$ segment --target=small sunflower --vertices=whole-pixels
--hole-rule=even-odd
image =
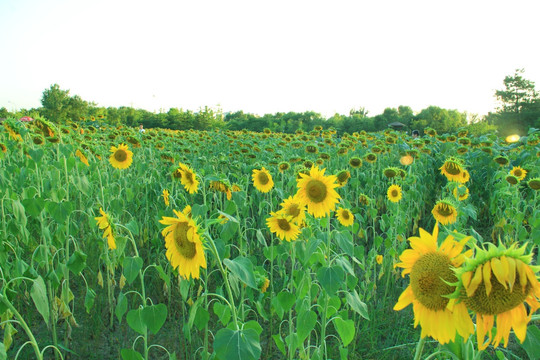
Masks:
[[[0,150],[2,153],[6,153],[7,151],[7,147],[2,143],[0,143]]]
[[[393,167],[388,167],[383,170],[383,175],[387,177],[388,178],[392,178],[398,175],[399,173],[399,168]]]
[[[530,188],[537,191],[540,190],[540,178],[534,178],[530,180],[529,180],[527,184],[528,184],[529,188]]]
[[[410,155],[406,154],[400,158],[400,163],[405,166],[410,165],[414,162],[414,158]]]
[[[339,187],[342,187],[346,185],[351,176],[350,172],[347,170],[342,170],[338,172],[336,176]]]
[[[387,196],[390,201],[395,203],[399,202],[402,198],[402,190],[400,186],[395,184],[394,184],[390,186],[387,191]]]
[[[498,157],[497,155],[494,159],[495,162],[500,165],[503,166],[507,165],[509,162],[509,161],[508,157],[500,155]]]
[[[192,170],[189,166],[182,164],[180,165],[181,171],[181,176],[180,180],[186,191],[191,194],[197,193],[198,189],[199,181],[197,180],[197,176],[193,169]]]
[[[354,221],[354,216],[350,210],[342,208],[338,208],[336,212],[336,215],[339,222],[344,226],[349,226],[353,225]]]
[[[253,170],[252,175],[253,184],[257,190],[263,193],[267,193],[273,188],[274,184],[271,174],[263,166],[261,170],[255,169]]]
[[[280,162],[278,166],[278,169],[282,174],[285,170],[286,171],[290,168],[290,164],[287,162]]]
[[[283,212],[271,212],[271,217],[267,218],[266,221],[267,225],[271,232],[275,233],[281,240],[292,241],[297,239],[300,232],[299,227],[292,221],[292,217],[287,215]]]
[[[455,286],[449,285],[455,283],[457,279],[452,269],[461,266],[468,256],[472,254],[471,250],[462,254],[464,246],[470,237],[465,238],[458,243],[450,234],[439,247],[437,243],[438,235],[438,224],[436,223],[432,234],[420,228],[420,237],[412,237],[408,239],[412,248],[404,251],[400,256],[401,262],[394,266],[403,268],[402,277],[409,273],[410,283],[400,296],[394,308],[397,312],[412,303],[414,314],[414,326],[422,326],[421,337],[431,336],[442,344],[447,343],[454,340],[457,332],[465,339],[474,332],[474,326],[468,314],[465,304],[461,303],[456,303],[455,299],[450,300],[446,297],[455,291]]]
[[[125,169],[129,168],[132,163],[133,159],[133,151],[128,150],[128,146],[122,143],[117,147],[111,145],[110,151],[112,154],[109,159],[109,161],[114,168]]]
[[[370,204],[371,200],[367,195],[362,193],[361,195],[360,193],[358,200],[360,205],[368,206]]]
[[[449,182],[450,181],[462,182],[462,176],[463,169],[461,161],[455,158],[451,158],[447,159],[440,169],[442,174],[446,176]]]
[[[117,248],[110,220],[109,219],[109,215],[104,212],[102,208],[100,208],[99,211],[101,215],[101,216],[93,218],[97,221],[97,223],[98,227],[102,230],[104,230],[103,238],[107,238],[108,248],[112,250],[116,249]]]
[[[300,178],[297,181],[298,192],[297,193],[299,199],[303,205],[307,205],[308,213],[318,218],[325,216],[335,209],[336,204],[340,198],[339,194],[334,189],[338,187],[336,175],[325,176],[324,173],[326,169],[319,170],[318,167],[313,167],[309,172],[309,174],[299,173]]]
[[[297,197],[290,196],[290,197],[284,200],[281,204],[282,210],[286,215],[291,216],[291,221],[301,226],[305,221],[305,213],[306,209],[304,204],[303,206],[301,202]]]
[[[526,177],[527,171],[518,166],[514,166],[510,172],[510,174],[516,177],[521,181],[522,180]]]
[[[504,338],[504,347],[508,345],[510,330],[512,329],[522,344],[526,336],[528,323],[531,319],[531,315],[540,307],[540,284],[535,274],[540,267],[531,265],[533,253],[525,254],[527,244],[518,249],[516,243],[507,249],[502,245],[497,246],[487,242],[488,249],[477,248],[475,257],[467,260],[463,267],[454,270],[458,279],[456,290],[452,297],[458,299],[476,314],[476,326],[479,351],[492,344],[496,348]],[[492,327],[496,325],[496,336],[492,337]],[[484,339],[488,335],[488,340]]]
[[[505,178],[508,183],[512,185],[515,185],[519,183],[519,178],[513,175],[507,175],[506,178]]]
[[[265,278],[263,284],[261,288],[261,292],[264,293],[266,292],[270,284],[270,280],[267,278]]]
[[[383,261],[383,256],[381,255],[377,255],[376,258],[376,263],[380,265],[382,265]]]
[[[361,161],[363,160],[358,157],[351,157],[353,158],[349,159],[349,165],[353,168],[359,168],[361,167],[363,162]]]
[[[457,210],[451,202],[447,200],[439,200],[436,204],[432,210],[432,213],[435,219],[443,225],[454,224],[457,220]]]
[[[170,205],[169,198],[170,193],[169,192],[167,189],[164,189],[162,195],[162,196],[164,200],[165,205],[168,206]]]
[[[459,184],[453,190],[453,194],[456,199],[460,201],[466,200],[469,196],[469,190],[465,185]]]
[[[168,226],[162,230],[162,234],[165,238],[166,256],[174,269],[178,268],[179,275],[186,279],[192,278],[198,279],[200,275],[200,267],[205,268],[207,267],[202,241],[198,233],[198,227],[194,220],[186,216],[184,212],[173,210],[176,217],[162,217],[160,223]]]
[[[377,155],[373,153],[367,153],[364,158],[366,162],[371,163],[375,163],[377,160]]]

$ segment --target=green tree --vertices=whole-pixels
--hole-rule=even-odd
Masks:
[[[88,110],[88,102],[84,101],[77,95],[71,97],[69,94],[69,90],[62,90],[58,84],[52,84],[50,88],[43,91],[41,101],[42,107],[41,111],[44,116],[51,121],[59,123],[64,123],[68,120],[76,120],[80,117],[85,115]]]

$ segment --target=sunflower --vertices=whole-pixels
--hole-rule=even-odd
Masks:
[[[414,162],[414,158],[410,155],[406,154],[400,158],[400,163],[405,166],[410,165]]]
[[[7,151],[7,147],[2,143],[0,143],[0,150],[2,153],[6,153]]]
[[[467,260],[463,267],[455,270],[458,280],[456,290],[452,297],[459,299],[471,310],[476,313],[476,325],[479,350],[484,350],[490,343],[496,348],[504,338],[504,347],[508,344],[511,327],[522,344],[526,336],[528,323],[531,319],[531,315],[540,307],[540,285],[535,274],[540,267],[531,265],[533,253],[525,255],[527,244],[517,249],[516,243],[507,249],[502,245],[497,246],[487,242],[488,250],[477,248],[475,257]],[[492,338],[492,330],[496,320],[496,336]],[[528,304],[528,310],[524,303]],[[487,334],[488,340],[484,340]]]
[[[509,161],[508,157],[500,155],[494,158],[494,161],[500,165],[503,166],[507,165],[509,162]]]
[[[263,167],[261,170],[254,169],[252,172],[252,178],[255,188],[259,191],[263,193],[267,193],[273,188],[274,184],[272,177],[268,170]]]
[[[448,158],[440,168],[441,174],[445,175],[448,181],[453,181],[462,182],[462,175],[463,169],[462,164],[460,160],[452,157]]]
[[[103,238],[107,238],[107,241],[109,249],[113,250],[117,248],[112,228],[109,218],[109,215],[105,213],[101,207],[100,207],[99,211],[101,215],[100,217],[96,217],[94,218],[97,222],[98,227],[102,230],[104,230]]]
[[[527,184],[529,187],[530,188],[537,191],[540,190],[540,178],[534,178],[530,180],[529,180]]]
[[[387,191],[387,196],[390,201],[395,203],[399,202],[402,198],[402,190],[400,186],[395,184],[394,184],[390,186]]]
[[[447,200],[439,200],[436,204],[432,210],[432,213],[435,219],[443,225],[454,224],[457,220],[457,210],[451,202]]]
[[[297,239],[300,232],[299,227],[292,221],[292,217],[280,211],[281,212],[271,212],[271,217],[267,218],[266,221],[267,225],[271,232],[275,233],[282,240],[291,241]]]
[[[366,206],[368,206],[369,205],[371,200],[367,195],[362,193],[363,194],[360,194],[358,198],[359,204]]]
[[[510,174],[516,177],[521,181],[522,180],[526,177],[527,171],[518,166],[514,166],[510,172]]]
[[[466,200],[469,196],[469,190],[465,185],[459,184],[453,190],[453,194],[456,199],[460,201]]]
[[[129,168],[132,163],[133,159],[133,151],[128,150],[128,146],[122,143],[117,147],[111,145],[110,151],[112,154],[109,159],[109,161],[114,168],[125,169]]]
[[[344,226],[349,226],[353,225],[354,221],[354,216],[350,210],[342,208],[338,208],[336,212],[336,215],[339,222]]]
[[[83,163],[87,166],[89,166],[89,163],[87,158],[83,152],[79,149],[77,149],[75,153],[75,154],[80,160]]]
[[[168,206],[170,205],[169,198],[170,193],[169,192],[167,189],[164,189],[162,195],[162,196],[164,200],[165,205]]]
[[[377,255],[376,258],[376,263],[380,265],[382,265],[383,261],[383,256],[381,255]]]
[[[196,178],[196,174],[193,169],[192,170],[189,166],[182,164],[180,164],[180,168],[181,176],[180,180],[186,191],[191,194],[197,193],[198,189],[199,182]]]
[[[261,288],[261,292],[264,293],[266,292],[270,284],[270,280],[267,278],[265,278],[263,284]]]
[[[351,157],[353,158],[349,159],[349,165],[353,168],[360,168],[362,165],[363,164],[362,159],[361,159],[358,157]]]
[[[375,163],[377,160],[377,155],[373,153],[369,153],[365,155],[364,159],[369,163]]]
[[[470,176],[469,172],[465,169],[463,169],[460,179],[459,183],[465,183],[469,181],[470,180]]]
[[[205,268],[207,266],[202,242],[199,234],[197,225],[194,220],[186,216],[184,212],[173,210],[176,217],[162,217],[160,223],[168,226],[162,230],[162,234],[165,238],[166,256],[174,269],[178,268],[179,275],[186,279],[193,278],[198,280],[200,272],[200,267]]]
[[[515,185],[519,183],[519,178],[513,175],[507,175],[506,178],[505,178],[508,183],[512,185]]]
[[[403,268],[402,277],[409,273],[410,283],[400,296],[394,308],[397,312],[412,303],[415,321],[414,326],[422,326],[421,337],[431,336],[436,340],[443,344],[453,341],[457,332],[465,339],[474,332],[474,326],[468,314],[465,304],[457,303],[455,299],[451,300],[446,297],[454,292],[455,288],[449,283],[455,283],[457,279],[452,269],[461,266],[468,256],[472,254],[471,250],[462,254],[463,247],[470,237],[466,237],[458,243],[450,234],[438,248],[437,244],[438,232],[438,225],[436,222],[432,235],[420,227],[420,237],[412,237],[408,239],[412,248],[404,251],[400,256],[401,262],[394,266]]]
[[[383,175],[387,177],[388,178],[392,178],[398,175],[399,171],[399,169],[395,167],[388,167],[383,170]]]
[[[280,162],[278,166],[278,168],[280,172],[281,173],[282,173],[290,168],[290,164],[287,162]]]
[[[335,205],[340,197],[334,189],[338,187],[336,175],[323,176],[326,169],[319,170],[318,167],[313,167],[309,172],[309,174],[299,173],[300,178],[297,181],[298,193],[297,191],[298,198],[303,205],[307,205],[308,213],[318,218],[325,216],[335,209]]]
[[[351,176],[350,172],[347,170],[342,170],[338,172],[336,176],[338,184],[338,187],[342,187],[346,185]]]
[[[280,204],[282,208],[282,212],[291,217],[291,221],[301,226],[305,221],[305,213],[306,209],[297,196],[290,196],[286,199]]]

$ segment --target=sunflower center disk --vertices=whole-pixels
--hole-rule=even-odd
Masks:
[[[343,211],[341,215],[342,216],[344,220],[348,220],[349,218],[349,213],[347,211]]]
[[[452,294],[454,287],[446,284],[443,279],[448,282],[454,282],[457,280],[451,269],[451,262],[447,255],[436,253],[428,253],[419,258],[413,266],[410,276],[413,293],[416,299],[427,308],[434,311],[444,310],[449,300],[441,296]]]
[[[257,176],[258,180],[261,185],[265,185],[269,183],[269,179],[267,175],[263,172],[259,172]]]
[[[182,222],[184,223],[179,223],[174,231],[174,239],[178,252],[185,258],[191,259],[195,257],[196,251],[196,247],[194,243],[188,240],[187,233],[189,227],[187,222]]]
[[[525,292],[522,292],[522,287],[515,283],[512,290],[505,288],[492,274],[491,279],[492,288],[489,296],[487,296],[484,281],[480,284],[472,297],[467,297],[463,292],[464,298],[463,300],[467,307],[471,310],[484,315],[494,315],[503,313],[514,308],[520,304],[525,300],[531,289],[530,283],[529,282],[525,288]]]
[[[278,219],[277,222],[280,229],[284,231],[288,231],[292,228],[291,227],[289,223],[286,219]]]
[[[397,198],[399,194],[399,192],[395,189],[391,191],[391,195],[393,198]]]
[[[317,203],[323,202],[326,198],[327,194],[327,190],[326,185],[322,182],[318,180],[310,180],[307,185],[306,188],[306,192],[308,197],[312,202]]]
[[[123,150],[117,150],[114,154],[115,161],[122,162],[126,161],[127,157],[127,153]]]
[[[446,165],[445,168],[448,173],[452,175],[457,175],[461,173],[461,167],[458,165],[452,162]]]
[[[446,217],[447,217],[453,214],[453,212],[451,208],[447,205],[445,204],[441,204],[441,205],[437,207],[437,211],[441,216]]]
[[[293,217],[294,218],[298,217],[300,213],[300,209],[297,204],[292,204],[287,211],[287,215],[289,215]]]
[[[193,183],[193,175],[190,171],[186,171],[185,174],[186,179],[189,183]]]

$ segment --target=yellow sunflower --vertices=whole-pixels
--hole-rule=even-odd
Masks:
[[[456,290],[452,297],[458,299],[476,314],[476,325],[478,346],[481,351],[491,344],[496,348],[504,338],[504,347],[508,345],[510,329],[512,329],[522,344],[526,336],[528,323],[531,319],[531,315],[540,307],[540,284],[535,274],[540,267],[531,265],[533,253],[525,255],[527,244],[518,249],[515,244],[508,248],[501,245],[497,247],[487,242],[488,250],[477,248],[476,255],[473,259],[468,259],[464,266],[455,271],[458,279]],[[492,330],[496,320],[496,335],[492,338]],[[488,340],[484,339],[488,335]],[[527,308],[524,303],[528,304]]]
[[[114,168],[122,169],[126,169],[132,164],[133,158],[133,151],[128,150],[128,146],[122,143],[118,147],[112,146],[111,147],[110,151],[112,154],[109,159],[109,161]]]
[[[339,194],[334,189],[338,187],[336,175],[323,176],[326,169],[319,170],[318,167],[313,167],[309,172],[309,174],[299,173],[300,178],[296,180],[298,189],[297,194],[298,198],[303,205],[307,205],[307,211],[316,218],[320,218],[328,214],[335,209],[336,204],[340,198]]]
[[[420,237],[412,237],[408,239],[412,248],[404,251],[400,256],[401,262],[394,266],[403,268],[402,277],[409,273],[410,283],[400,296],[394,308],[397,312],[412,303],[414,315],[414,326],[421,325],[421,337],[431,336],[442,344],[454,341],[457,332],[465,339],[474,332],[474,326],[468,314],[465,304],[457,303],[455,299],[450,300],[446,296],[454,293],[455,287],[448,283],[455,283],[457,279],[452,269],[461,266],[468,256],[472,255],[472,249],[462,254],[464,245],[471,237],[466,237],[458,243],[452,236],[448,236],[440,246],[437,245],[438,231],[438,225],[436,222],[432,235],[420,227]]]
[[[338,208],[336,212],[336,215],[339,222],[344,226],[349,226],[353,225],[354,221],[354,216],[350,210],[342,208]]]
[[[101,215],[101,216],[93,218],[97,221],[97,223],[98,227],[102,230],[104,230],[103,238],[107,238],[108,248],[112,250],[116,249],[117,248],[111,224],[109,220],[109,216],[105,213],[101,207],[100,207],[99,211]]]
[[[380,265],[382,265],[383,261],[383,255],[377,255],[376,258],[376,263]]]
[[[461,185],[457,185],[453,190],[453,194],[456,199],[460,201],[466,200],[469,196],[469,190],[465,185],[459,184]]]
[[[399,202],[402,198],[402,190],[400,186],[395,184],[394,184],[390,186],[387,191],[387,196],[390,201],[395,203]]]
[[[200,275],[200,267],[205,268],[207,265],[202,242],[198,233],[198,228],[194,220],[186,216],[184,212],[173,210],[176,217],[164,217],[160,220],[160,224],[169,225],[161,232],[165,239],[166,252],[166,256],[174,269],[178,268],[179,275],[186,279],[192,278],[198,279]]]
[[[181,175],[180,180],[186,191],[191,194],[197,193],[198,189],[199,182],[196,178],[196,174],[193,169],[192,170],[189,166],[182,164],[180,166],[180,171]]]
[[[77,149],[75,153],[75,154],[81,161],[83,163],[87,166],[89,166],[89,163],[87,158],[84,154],[80,149]]]
[[[286,199],[280,204],[282,208],[282,212],[291,217],[291,221],[301,226],[305,221],[305,214],[306,208],[296,196],[290,196]]]
[[[346,185],[351,176],[350,172],[347,170],[342,170],[338,172],[336,176],[338,185],[338,187],[342,187]]]
[[[267,193],[273,188],[274,184],[272,177],[268,170],[263,167],[262,166],[262,170],[254,169],[252,173],[252,178],[255,188],[259,191],[263,193]]]
[[[291,241],[297,239],[300,232],[299,227],[292,221],[292,217],[285,214],[285,213],[281,211],[279,212],[271,212],[271,217],[267,218],[266,221],[267,225],[271,232],[275,233],[282,240]]]
[[[445,175],[448,181],[462,182],[462,176],[463,168],[460,160],[450,157],[452,158],[447,159],[440,169],[441,170],[441,174]]]
[[[457,220],[457,210],[451,202],[447,200],[439,200],[436,204],[432,210],[432,213],[435,219],[443,225],[454,224]]]
[[[510,174],[516,177],[521,181],[522,180],[526,177],[527,171],[518,166],[514,166],[510,172]]]
[[[170,205],[169,198],[170,193],[169,192],[167,189],[164,189],[162,195],[162,196],[164,200],[165,205],[168,206]]]

